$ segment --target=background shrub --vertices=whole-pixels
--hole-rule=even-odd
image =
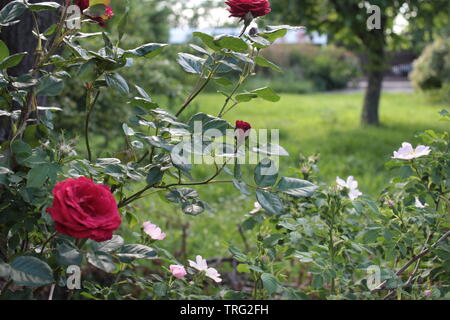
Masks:
[[[427,92],[429,97],[433,97],[433,100],[441,100],[450,101],[450,98],[446,92],[449,88],[450,84],[450,38],[444,38],[436,41],[427,47],[419,58],[414,62],[414,70],[411,75],[411,78],[414,88]]]
[[[341,48],[333,46],[320,47],[313,45],[279,45],[263,52],[264,56],[282,67],[288,80],[284,79],[283,83],[280,87],[280,92],[302,93],[306,90],[319,91],[325,91],[345,88],[352,81],[360,76],[359,60],[357,56]],[[273,72],[266,70],[265,75],[270,78],[275,76]],[[300,82],[293,86],[289,84],[293,82]]]

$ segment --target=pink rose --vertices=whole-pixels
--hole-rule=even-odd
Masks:
[[[154,224],[148,221],[147,221],[143,223],[144,232],[148,235],[154,240],[163,240],[166,236],[166,234],[162,232],[162,230]]]
[[[172,274],[175,278],[181,279],[185,277],[187,273],[184,267],[185,266],[177,265],[170,265],[170,267],[169,267]]]

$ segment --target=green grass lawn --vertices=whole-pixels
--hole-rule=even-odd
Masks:
[[[360,126],[359,119],[363,97],[362,94],[335,94],[295,95],[283,94],[280,103],[271,103],[257,100],[244,104],[226,115],[226,119],[233,123],[237,120],[243,120],[251,123],[253,128],[280,129],[280,143],[290,154],[290,158],[283,158],[281,165],[282,172],[291,172],[297,165],[300,154],[309,155],[320,153],[320,178],[327,182],[334,183],[336,176],[346,177],[352,174],[359,182],[361,191],[375,198],[388,182],[392,174],[383,165],[405,140],[417,144],[416,134],[426,129],[448,130],[448,123],[439,121],[439,111],[445,107],[427,103],[420,95],[404,94],[383,94],[381,106],[381,127],[371,128]],[[242,241],[237,230],[237,224],[243,221],[247,212],[253,207],[254,196],[243,197],[232,185],[198,186],[201,197],[209,203],[214,210],[194,217],[184,215],[179,208],[160,199],[156,194],[140,201],[138,205],[141,209],[139,215],[142,220],[148,219],[158,224],[169,234],[162,246],[174,252],[181,250],[182,225],[189,225],[186,245],[190,259],[196,254],[201,254],[207,257],[221,256],[225,254],[227,240],[242,247]],[[196,99],[196,109],[216,116],[223,102],[223,96],[208,93]],[[196,171],[204,177],[209,169],[201,168]]]

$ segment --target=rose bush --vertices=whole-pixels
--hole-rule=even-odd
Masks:
[[[0,298],[5,299],[256,299],[348,299],[449,297],[449,271],[448,219],[450,184],[449,134],[426,131],[421,135],[424,146],[415,149],[405,144],[388,164],[388,168],[398,168],[398,175],[376,201],[361,193],[355,178],[341,179],[329,187],[317,179],[317,157],[302,158],[300,169],[291,177],[266,169],[276,167],[276,157],[289,155],[280,145],[264,143],[255,145],[235,139],[237,130],[252,134],[251,123],[240,120],[233,125],[223,119],[228,112],[256,98],[276,103],[281,98],[269,87],[243,90],[242,85],[254,74],[256,65],[279,70],[276,65],[260,56],[261,51],[295,27],[286,26],[247,30],[250,20],[270,12],[269,1],[230,1],[231,15],[245,17],[240,36],[193,33],[202,44],[191,46],[191,53],[179,53],[177,61],[181,69],[196,78],[195,85],[183,103],[172,113],[152,99],[145,88],[131,83],[121,75],[122,68],[130,66],[135,59],[150,59],[163,51],[166,45],[150,42],[134,48],[126,48],[121,41],[128,14],[124,14],[115,32],[89,33],[73,30],[60,23],[41,34],[34,32],[42,45],[29,72],[18,77],[10,76],[6,71],[20,62],[28,53],[11,54],[1,42],[0,114],[9,118],[12,130],[0,150]],[[143,218],[139,202],[156,193],[189,216],[196,216],[211,208],[195,188],[222,183],[232,184],[243,197],[256,197],[256,206],[239,224],[239,235],[244,245],[230,242],[228,261],[232,261],[232,274],[221,259],[205,259],[199,251],[193,261],[186,255],[164,249],[165,240],[175,235]],[[95,116],[97,98],[106,90],[113,90],[126,98],[133,115],[122,124],[126,150],[98,150],[91,142],[90,120]],[[59,97],[69,76],[85,91],[83,135],[83,147],[68,144],[62,128],[54,128],[53,114],[61,108],[37,105],[37,97]],[[56,10],[64,23],[68,8],[52,2],[43,2],[38,6],[20,1],[12,1],[0,11],[0,27],[5,28],[19,20],[25,11]],[[224,100],[213,115],[200,112],[188,117],[185,112],[211,81],[223,87]],[[193,164],[185,160],[187,156],[205,156],[210,163],[208,176],[198,176]],[[82,270],[82,286],[69,289],[68,272],[73,266]],[[239,159],[241,151],[256,153],[259,157],[257,165],[244,165]],[[83,41],[89,37],[100,37],[98,49],[86,48]],[[231,152],[218,152],[209,146],[217,143]],[[232,149],[219,139],[229,135]],[[367,270],[378,270],[378,277],[370,278]],[[94,5],[84,1],[80,5]],[[183,152],[175,152],[181,145]]]

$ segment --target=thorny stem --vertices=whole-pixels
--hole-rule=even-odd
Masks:
[[[441,242],[445,241],[450,235],[450,230],[443,235],[432,245],[428,248],[427,249],[423,249],[419,254],[413,257],[395,273],[398,277],[400,275],[405,271],[413,264],[420,259],[421,259],[426,255],[433,249],[438,246]],[[384,281],[376,288],[371,291],[373,292],[383,290],[387,282],[388,281]]]
[[[56,237],[57,233],[58,232],[54,232],[43,244],[41,248],[41,250],[40,254],[42,255],[44,252],[45,248],[50,241],[55,237]]]
[[[334,272],[335,268],[335,255],[334,236],[335,220],[335,216],[339,208],[337,208],[337,204],[335,204],[335,206],[332,211],[331,219],[329,229],[329,249],[331,264],[332,271]],[[330,293],[334,295],[335,289],[335,278],[336,277],[332,276],[331,283]]]
[[[220,64],[217,64],[211,71],[208,76],[199,87],[195,86],[199,88],[194,89],[193,93],[190,95],[179,110],[175,115],[177,117],[185,110],[196,97],[200,94],[210,81],[213,77],[218,68],[219,68]],[[203,75],[203,73],[200,77],[200,80]]]
[[[245,65],[243,74],[240,76],[239,80],[236,85],[233,89],[232,91],[227,97],[218,115],[219,119],[221,117],[232,109],[238,104],[237,102],[232,105],[227,111],[226,108],[233,96],[246,80],[252,72],[251,65],[250,63],[246,63]],[[251,53],[251,57],[253,57],[254,53],[254,48],[253,48]]]
[[[88,159],[91,163],[92,159],[92,154],[90,146],[89,137],[89,123],[93,108],[96,103],[100,93],[100,91],[97,92],[94,99],[91,101],[93,89],[92,91],[92,84],[87,84],[86,105],[85,129],[85,142],[88,155]]]

